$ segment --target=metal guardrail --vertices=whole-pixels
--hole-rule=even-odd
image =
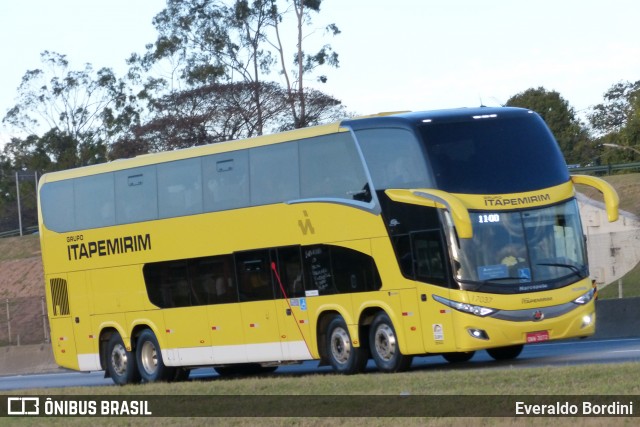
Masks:
[[[636,162],[634,163],[616,164],[600,165],[596,166],[574,167],[569,166],[569,173],[592,173],[594,174],[601,173],[608,175],[615,171],[630,170],[640,170],[640,162]]]
[[[19,236],[20,234],[20,230],[18,229],[13,229],[15,230],[10,230],[2,232],[0,232],[0,238],[8,237],[12,237]],[[36,226],[32,226],[24,228],[22,232],[23,235],[33,234],[37,232],[39,228],[38,228],[37,224]]]

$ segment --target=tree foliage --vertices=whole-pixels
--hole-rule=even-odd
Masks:
[[[602,152],[602,158],[610,162],[628,162],[640,160],[640,112],[640,80],[635,82],[620,82],[613,85],[604,95],[604,102],[594,106],[589,116],[589,120],[598,138]]]
[[[132,129],[133,138],[112,144],[111,158],[129,157],[144,152],[169,150],[256,136],[262,134],[262,127],[266,127],[269,132],[289,130],[293,127],[287,118],[289,113],[285,89],[274,83],[260,83],[260,91],[263,95],[262,109],[263,125],[258,129],[255,121],[256,105],[250,102],[255,93],[254,84],[240,83],[218,83],[168,94],[150,102],[153,113],[152,118],[145,123]],[[335,120],[345,116],[344,108],[339,101],[319,91],[310,90],[304,95],[308,106],[308,122],[313,125]]]
[[[184,95],[197,88],[229,84],[244,83],[243,91],[251,95],[246,100],[247,109],[253,111],[251,128],[260,136],[271,119],[269,113],[270,105],[281,101],[268,98],[276,93],[270,90],[262,92],[264,87],[273,88],[273,73],[283,75],[285,91],[284,98],[290,113],[288,128],[297,128],[310,125],[315,120],[307,114],[306,77],[314,75],[323,66],[338,67],[338,56],[327,43],[311,53],[305,49],[312,39],[313,31],[306,32],[311,24],[311,16],[320,12],[321,0],[238,0],[231,2],[216,0],[168,0],[166,8],[155,17],[153,22],[158,32],[158,37],[154,44],[148,45],[145,55],[134,55],[130,60],[132,67],[147,73],[165,66],[170,71],[163,75],[150,77],[145,82],[145,93],[156,92],[161,88],[166,91],[161,97],[177,93]],[[335,24],[328,24],[326,30],[334,35],[340,32]],[[293,61],[288,60],[288,48],[295,52]],[[292,28],[295,38],[288,37],[286,31]],[[316,77],[323,82],[328,80],[324,74]]]
[[[17,103],[2,120],[29,135],[26,139],[14,138],[6,148],[16,157],[16,167],[23,168],[32,167],[20,165],[29,156],[40,159],[32,161],[42,166],[47,163],[47,168],[38,170],[49,170],[53,163],[57,169],[78,167],[106,161],[107,146],[137,120],[138,114],[133,96],[127,94],[126,82],[117,79],[110,69],[104,68],[94,72],[93,67],[87,63],[82,70],[71,70],[66,55],[46,51],[41,54],[43,68],[26,71],[18,90]]]

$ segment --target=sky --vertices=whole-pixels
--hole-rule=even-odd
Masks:
[[[339,54],[340,68],[324,70],[329,80],[318,88],[342,101],[351,112],[362,114],[390,111],[502,105],[513,95],[531,88],[541,87],[559,92],[580,115],[603,100],[603,94],[616,82],[640,80],[640,2],[635,0],[399,0],[323,0],[321,14],[314,17],[314,23],[318,28],[333,22],[343,31],[338,36],[324,39]],[[81,69],[90,62],[95,69],[110,67],[120,76],[126,72],[125,60],[134,52],[143,53],[145,45],[157,38],[151,19],[165,7],[165,0],[0,0],[0,119],[14,105],[18,87],[25,71],[41,67],[40,53],[47,50],[67,55],[73,69]],[[16,131],[0,125],[0,144]]]

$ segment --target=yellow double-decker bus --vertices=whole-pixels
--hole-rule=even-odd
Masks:
[[[53,351],[58,365],[81,371],[103,370],[118,384],[184,379],[192,367],[212,366],[221,374],[275,370],[278,365],[316,359],[345,374],[361,372],[371,357],[381,372],[408,370],[414,355],[442,355],[450,362],[468,360],[476,350],[485,350],[496,359],[516,358],[525,344],[592,335],[595,329],[594,292],[589,278],[585,245],[574,188],[576,182],[598,188],[604,195],[609,221],[616,221],[618,201],[615,191],[601,179],[570,175],[556,141],[541,118],[532,111],[510,108],[479,108],[378,115],[267,136],[150,155],[44,175],[39,184],[40,232]]]

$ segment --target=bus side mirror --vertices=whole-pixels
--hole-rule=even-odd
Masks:
[[[585,175],[571,175],[571,181],[575,184],[581,184],[589,186],[598,190],[603,194],[606,210],[609,222],[615,222],[619,216],[619,198],[616,191],[608,182],[596,177]]]
[[[406,190],[395,189],[384,191],[393,201],[440,208],[445,208],[450,212],[459,238],[464,239],[468,239],[473,237],[472,224],[468,210],[458,198],[451,194],[440,190],[430,189]]]

